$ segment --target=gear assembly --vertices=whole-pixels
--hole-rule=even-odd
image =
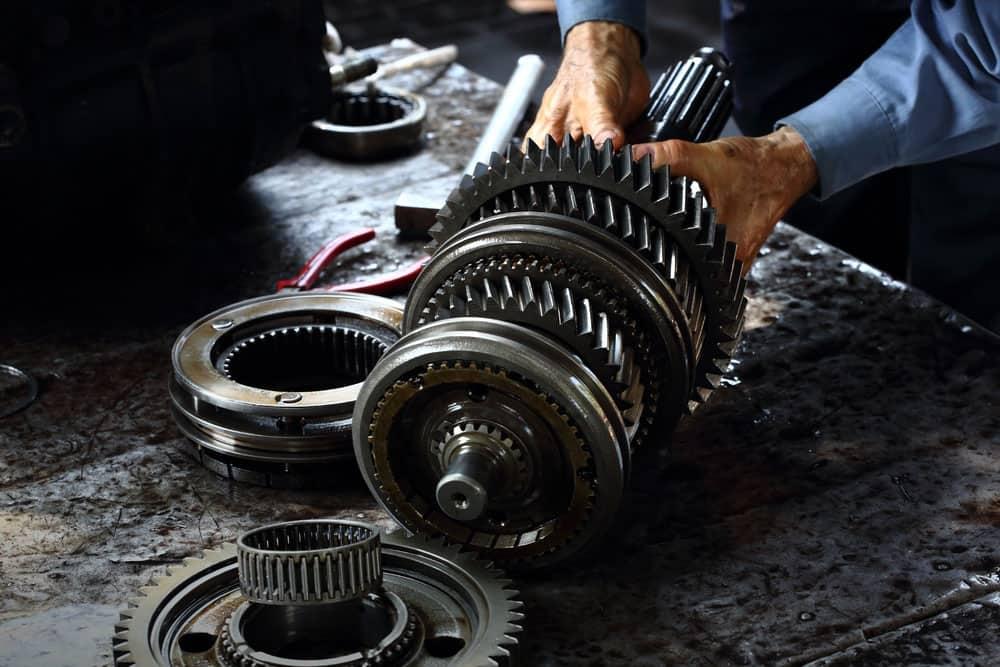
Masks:
[[[643,160],[586,136],[512,148],[509,129],[504,149],[474,167],[436,212],[429,258],[390,283],[413,282],[404,306],[375,295],[383,281],[341,288],[361,293],[311,291],[315,277],[338,253],[372,235],[338,238],[317,254],[297,277],[278,286],[305,292],[252,299],[210,313],[187,328],[175,342],[170,390],[175,420],[202,464],[229,479],[278,487],[328,489],[335,469],[353,456],[369,489],[384,509],[418,541],[383,536],[374,527],[333,522],[296,522],[249,531],[236,545],[187,562],[155,585],[123,620],[116,636],[117,665],[173,664],[174,656],[203,650],[210,665],[278,665],[295,656],[333,665],[430,664],[442,656],[464,665],[512,664],[521,614],[494,567],[518,571],[541,569],[595,553],[619,513],[634,457],[645,447],[663,447],[676,421],[706,401],[723,375],[740,337],[746,301],[741,263],[696,183]],[[717,135],[731,107],[727,60],[717,52],[704,48],[667,71],[655,85],[644,120],[632,129],[638,138],[707,140]],[[501,103],[497,113],[523,113],[523,91]],[[433,626],[443,618],[468,630],[458,635]],[[334,640],[315,639],[334,623],[345,635]],[[449,607],[445,598],[466,599],[460,609]],[[353,120],[368,106],[359,96]]]

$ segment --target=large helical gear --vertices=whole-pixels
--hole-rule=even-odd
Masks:
[[[514,664],[523,616],[516,592],[497,568],[438,540],[405,537],[401,534],[383,535],[377,552],[371,541],[375,528],[351,522],[308,519],[257,529],[278,535],[277,542],[259,541],[250,547],[265,547],[263,554],[248,554],[242,537],[239,545],[229,544],[188,559],[140,591],[114,628],[113,651],[115,667],[163,667],[185,664],[225,667],[269,667],[295,665],[350,667],[457,664],[473,667],[500,667]],[[338,540],[326,551],[300,541],[337,534],[349,537],[363,536],[346,553]],[[266,574],[250,580],[247,567]],[[278,603],[274,598],[288,595],[297,592]],[[352,587],[351,579],[365,583]],[[242,585],[250,581],[250,593]]]
[[[531,141],[525,153],[511,147],[506,156],[494,154],[489,165],[480,165],[473,176],[466,176],[441,210],[430,234],[438,245],[469,225],[507,212],[532,211],[564,215],[604,229],[638,251],[667,279],[681,301],[692,331],[704,328],[704,348],[697,350],[698,362],[689,410],[706,400],[725,371],[741,332],[745,305],[741,262],[736,259],[735,244],[727,241],[724,226],[716,224],[714,209],[707,208],[699,185],[686,177],[671,178],[668,167],[653,169],[649,155],[634,162],[630,145],[615,153],[609,139],[598,149],[588,135],[578,141],[568,135],[560,146],[550,136],[541,148]]]
[[[437,249],[410,291],[403,319],[404,336],[373,369],[354,414],[356,454],[370,488],[390,513],[411,530],[438,534],[513,567],[543,567],[592,548],[612,524],[633,453],[640,444],[666,435],[684,413],[694,410],[718,384],[740,335],[745,304],[740,261],[696,183],[684,178],[670,178],[667,168],[653,169],[649,157],[633,162],[630,146],[615,154],[609,141],[598,150],[589,139],[566,139],[560,147],[554,141],[492,158],[452,194],[432,230]],[[579,447],[593,463],[588,470],[576,469],[569,458],[554,464],[582,490],[589,483],[588,503],[581,510],[564,495],[543,516],[501,507],[500,489],[509,489],[515,473],[497,443],[485,436],[456,441],[464,454],[439,471],[412,465],[412,452],[428,448],[428,433],[452,411],[466,411],[465,398],[489,386],[488,399],[508,408],[490,416],[497,428],[508,429],[524,415],[545,412],[512,400],[517,391],[494,386],[496,368],[533,386],[574,425]],[[433,387],[428,378],[441,365],[465,370],[447,393]],[[533,479],[524,492],[526,499],[552,492],[543,480]],[[508,530],[491,529],[491,516],[506,516]],[[571,450],[549,436],[546,447],[563,453]],[[595,427],[596,422],[611,426],[610,433]]]

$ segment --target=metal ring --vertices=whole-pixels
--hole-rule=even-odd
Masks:
[[[169,382],[173,413],[181,431],[210,455],[274,466],[275,470],[266,479],[288,473],[299,479],[303,471],[290,469],[350,458],[351,413],[365,377],[387,348],[399,338],[403,308],[393,300],[365,294],[343,293],[302,293],[258,298],[233,304],[203,317],[182,332],[172,350],[173,374]],[[327,364],[323,377],[307,377],[319,364]]]
[[[330,113],[327,118],[312,122],[307,128],[304,138],[307,145],[316,152],[332,157],[359,160],[377,159],[413,148],[420,143],[427,106],[422,96],[394,88],[379,87],[374,96],[367,91],[335,91]]]
[[[26,386],[26,390],[23,396],[14,400],[10,405],[6,406],[0,405],[0,418],[10,416],[22,410],[34,402],[38,394],[38,385],[36,380],[29,374],[13,366],[4,364],[0,364],[0,374],[7,375],[22,381]]]

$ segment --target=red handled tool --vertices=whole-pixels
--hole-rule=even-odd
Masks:
[[[311,290],[321,274],[330,264],[346,251],[369,241],[375,237],[375,230],[368,228],[364,228],[338,237],[328,242],[308,260],[296,276],[292,278],[279,280],[276,285],[277,292]],[[325,291],[338,291],[374,294],[386,294],[398,291],[410,285],[417,277],[429,258],[424,257],[417,261],[396,271],[381,275],[371,279],[321,288]]]

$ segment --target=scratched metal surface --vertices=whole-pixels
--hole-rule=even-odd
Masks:
[[[747,332],[729,379],[707,406],[679,426],[670,454],[650,453],[636,469],[631,504],[602,560],[519,582],[527,607],[524,665],[996,664],[1000,657],[1000,435],[1000,343],[942,306],[795,230],[783,225],[754,269]],[[425,89],[432,106],[426,148],[415,156],[379,164],[353,165],[331,162],[302,151],[193,217],[181,241],[168,234],[169,256],[144,276],[140,290],[123,284],[102,299],[108,281],[63,285],[57,309],[41,293],[36,310],[23,307],[0,326],[0,363],[14,363],[39,378],[42,394],[30,408],[0,422],[0,665],[89,665],[109,662],[111,626],[128,597],[171,564],[266,521],[328,515],[362,517],[394,529],[355,479],[327,493],[290,493],[223,482],[193,463],[167,412],[168,348],[181,327],[213,307],[265,292],[329,237],[360,224],[377,227],[381,241],[345,259],[336,276],[345,280],[393,268],[420,253],[419,243],[399,243],[392,234],[392,202],[403,187],[442,192],[450,188],[497,96],[497,86],[454,66]]]

